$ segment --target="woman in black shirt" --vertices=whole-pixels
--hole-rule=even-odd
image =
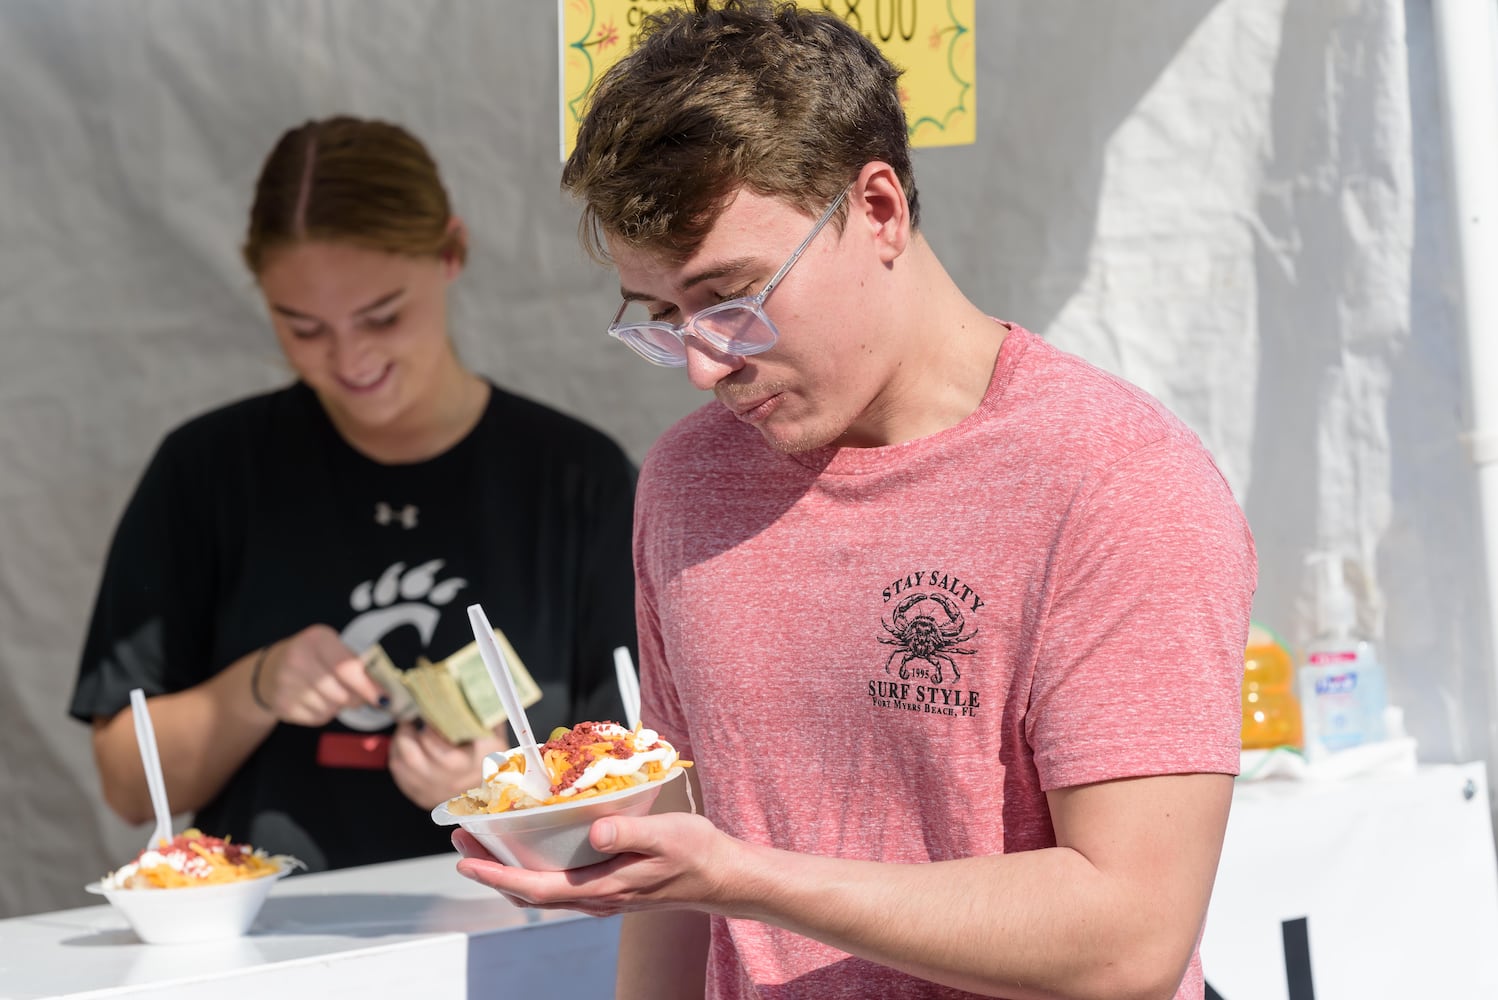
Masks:
[[[441,852],[448,840],[427,814],[435,804],[478,782],[483,754],[504,746],[504,730],[462,746],[382,712],[383,691],[366,674],[358,654],[378,641],[399,668],[443,659],[473,640],[464,608],[477,602],[506,634],[544,694],[528,713],[537,732],[587,719],[621,719],[611,650],[634,645],[630,536],[635,469],[613,440],[579,421],[501,389],[465,368],[447,330],[447,288],[464,270],[467,239],[429,154],[409,132],[388,123],[341,117],[307,123],[283,135],[261,170],[243,254],[264,295],[275,335],[297,380],[281,390],[236,402],[189,421],[163,440],[121,519],[106,563],[70,711],[90,723],[106,802],[129,822],[145,823],[152,814],[128,706],[131,687],[147,691],[172,806],[209,833],[296,855],[314,870]]]

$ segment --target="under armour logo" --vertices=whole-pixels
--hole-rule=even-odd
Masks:
[[[378,501],[375,506],[374,520],[378,525],[386,526],[397,522],[407,529],[414,529],[417,525],[418,508],[414,505],[406,505],[397,511],[387,503]]]

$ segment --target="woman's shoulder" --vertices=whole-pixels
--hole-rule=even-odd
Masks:
[[[250,469],[257,458],[267,454],[288,455],[288,447],[311,440],[318,405],[311,389],[299,381],[287,386],[238,398],[186,419],[163,436],[153,461],[155,467],[188,467],[199,480],[206,474],[227,476],[235,469]]]
[[[538,448],[554,453],[560,450],[591,460],[628,460],[621,445],[607,432],[581,418],[564,412],[550,405],[501,387],[491,382],[491,398],[483,423],[494,441],[511,445]]]
[[[172,455],[190,455],[201,458],[223,453],[226,448],[242,448],[257,440],[272,440],[307,430],[307,422],[316,404],[314,395],[304,384],[297,382],[278,389],[257,393],[224,403],[184,420],[167,433],[162,441],[161,452]]]

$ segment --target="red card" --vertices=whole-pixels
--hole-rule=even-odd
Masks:
[[[387,767],[391,739],[389,735],[352,733],[323,732],[319,737],[316,759],[319,766],[334,768],[367,769],[380,770]]]

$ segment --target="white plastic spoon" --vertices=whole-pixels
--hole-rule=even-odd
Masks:
[[[614,649],[613,654],[618,684],[626,715],[626,724],[632,729],[640,724],[641,697],[638,678],[628,647],[621,646]]]
[[[493,630],[481,606],[475,603],[467,608],[480,654],[501,699],[511,729],[516,737],[517,746],[525,755],[527,766],[521,780],[523,790],[535,799],[544,800],[550,796],[550,782],[535,739],[514,684],[506,655],[495,639]],[[507,756],[504,752],[488,755],[497,764],[503,763]]]
[[[172,838],[172,819],[168,803],[163,775],[152,723],[143,689],[135,688],[130,693],[137,740],[155,816],[155,828],[147,846],[147,850],[158,850],[163,841],[170,842]]]

